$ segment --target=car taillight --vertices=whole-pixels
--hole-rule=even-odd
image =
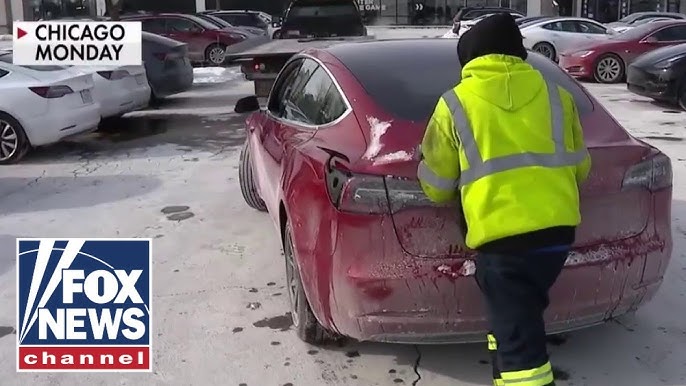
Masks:
[[[129,74],[128,72],[124,70],[115,70],[113,71],[97,71],[98,74],[104,78],[110,80],[117,80],[122,79],[130,75]]]
[[[69,86],[63,85],[58,86],[40,87],[29,87],[30,90],[36,94],[44,98],[50,98],[48,99],[56,98],[60,98],[66,95],[70,94],[74,92]]]
[[[668,156],[660,153],[651,158],[629,168],[625,174],[622,184],[622,190],[641,188],[645,188],[652,192],[672,186],[673,176],[671,161]]]
[[[384,176],[364,174],[357,174],[350,171],[333,157],[327,168],[326,178],[327,188],[332,204],[342,211],[363,214],[385,214],[394,213],[410,207],[435,206],[424,193],[417,180],[390,176]]]
[[[263,63],[261,63],[256,62],[253,66],[255,72],[260,72],[265,71],[266,67],[267,66]]]

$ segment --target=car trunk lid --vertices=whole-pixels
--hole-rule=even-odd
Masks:
[[[371,134],[367,154],[356,164],[356,172],[384,175],[389,207],[398,240],[406,252],[412,255],[429,258],[454,257],[463,257],[468,248],[464,245],[464,221],[458,204],[440,205],[431,203],[423,193],[416,177],[419,160],[416,144],[421,142],[424,129],[423,124],[399,121],[387,122],[370,119]],[[649,152],[650,148],[624,133],[608,135],[598,130],[591,133],[587,130],[587,146],[593,158],[593,167],[589,177],[582,187],[581,198],[582,222],[577,230],[576,246],[591,246],[631,237],[640,233],[646,226],[651,208],[651,193],[644,189],[623,189],[628,170],[633,166],[641,163]],[[584,120],[583,124],[587,127],[613,124],[609,121],[595,122]],[[404,135],[387,135],[403,131]]]

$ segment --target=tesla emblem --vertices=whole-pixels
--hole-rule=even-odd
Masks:
[[[422,11],[424,7],[424,5],[420,3],[416,3],[415,6],[415,10],[418,11]]]

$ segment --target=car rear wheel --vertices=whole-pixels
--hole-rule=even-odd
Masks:
[[[549,43],[545,42],[541,42],[536,44],[533,46],[533,51],[538,53],[548,58],[549,59],[554,61],[556,57],[556,51],[553,45]]]
[[[594,77],[596,81],[607,84],[620,82],[624,77],[624,64],[619,56],[612,54],[606,54],[599,58],[595,66],[594,73]]]
[[[28,139],[23,128],[19,122],[8,114],[0,113],[0,164],[12,164],[17,163],[24,157],[31,147]]]
[[[315,345],[319,345],[326,342],[327,332],[317,320],[312,311],[306,296],[297,263],[292,236],[292,230],[290,221],[287,221],[284,231],[284,254],[286,266],[286,283],[288,290],[291,318],[298,337],[305,342]]]
[[[224,63],[226,56],[226,46],[221,44],[212,44],[207,48],[205,53],[206,61],[214,65],[221,65]]]
[[[260,211],[266,211],[266,205],[257,192],[255,184],[253,172],[250,155],[250,150],[248,144],[247,140],[240,154],[239,179],[242,195],[246,203],[251,207]]]

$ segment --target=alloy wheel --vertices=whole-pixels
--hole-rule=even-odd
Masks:
[[[537,47],[535,51],[552,60],[554,55],[552,50],[550,46],[546,44],[542,44]]]
[[[302,300],[299,295],[302,293],[298,269],[294,258],[293,245],[290,232],[287,232],[287,234],[284,253],[286,258],[286,276],[291,310],[291,315],[294,326],[298,327],[300,322],[299,318],[298,309]]]
[[[224,49],[220,47],[213,47],[209,52],[208,56],[209,56],[210,61],[215,64],[221,64],[224,62],[225,58],[225,49]]]
[[[4,161],[10,159],[18,151],[19,145],[19,137],[15,128],[6,121],[0,120],[0,161]]]
[[[613,57],[607,57],[600,60],[597,65],[596,70],[597,75],[602,81],[607,82],[612,82],[617,81],[621,73],[621,65],[617,59]]]

